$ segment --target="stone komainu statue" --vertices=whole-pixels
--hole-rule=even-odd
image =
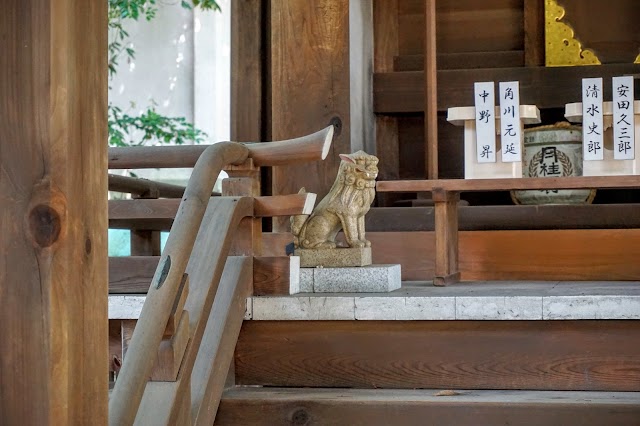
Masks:
[[[310,215],[299,215],[291,217],[291,226],[294,237],[294,244],[296,248],[310,249],[324,249],[336,247],[335,237],[338,232],[343,229],[349,247],[357,248],[370,247],[370,242],[365,239],[365,215],[369,210],[375,195],[375,182],[378,172],[378,158],[363,151],[359,151],[350,155],[340,154],[341,162],[337,177],[329,192],[316,207]],[[304,193],[306,189],[302,188],[299,193]]]

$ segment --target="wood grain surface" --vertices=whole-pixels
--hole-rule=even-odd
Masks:
[[[473,105],[473,82],[478,81],[520,81],[521,104],[534,104],[541,108],[564,108],[566,103],[578,101],[581,97],[581,89],[580,82],[581,78],[597,76],[609,79],[613,76],[640,73],[640,64],[610,64],[606,65],[573,67],[528,67],[445,70],[438,70],[438,111],[445,111],[450,107],[468,106]],[[417,71],[378,73],[374,74],[374,113],[416,113],[424,111],[424,83],[423,72]],[[606,99],[611,99],[611,88],[605,85],[603,94]]]
[[[396,390],[328,389],[236,388],[225,392],[216,420],[216,425],[281,425],[298,424],[321,425],[365,425],[369,426],[410,425],[422,426],[439,425],[473,426],[486,425],[564,426],[578,423],[585,426],[608,425],[634,425],[640,416],[639,397],[632,393],[504,391],[467,391],[445,393],[434,390]]]
[[[623,176],[584,176],[539,178],[515,178],[493,179],[453,179],[419,180],[381,181],[377,182],[376,187],[377,192],[429,192],[435,189],[463,192],[476,192],[543,189],[583,189],[598,188],[609,189],[636,188],[640,187],[640,177],[636,175],[625,175]]]
[[[148,290],[160,259],[160,256],[134,256],[130,257],[109,257],[109,294],[146,293]]]
[[[271,3],[270,10],[271,82],[271,102],[270,106],[271,124],[271,139],[276,140],[285,139],[310,133],[336,119],[340,121],[340,128],[326,161],[296,166],[274,167],[272,188],[274,195],[297,193],[301,187],[306,187],[307,191],[317,193],[320,200],[328,192],[335,178],[339,162],[338,153],[350,153],[349,53],[348,2],[337,2],[329,0],[307,1],[285,0]],[[288,220],[274,220],[274,230],[285,230],[288,226]]]
[[[640,387],[640,322],[636,321],[368,321],[249,321],[244,323],[236,348],[236,383],[243,385],[260,385],[292,387],[400,388],[565,390],[638,391]]]
[[[258,0],[240,0],[231,2],[231,61],[231,139],[237,141],[258,141],[267,139],[263,133],[264,105],[263,81],[264,77],[263,44],[264,44],[263,31],[264,24],[263,20],[262,1]]]
[[[624,230],[550,230],[528,231],[464,231],[459,233],[459,269],[465,281],[484,280],[640,280],[640,264],[637,260],[640,255],[640,229]],[[373,262],[383,264],[402,263],[402,280],[429,280],[434,274],[435,240],[433,232],[410,232],[386,233],[368,232],[367,237],[372,243]]]
[[[299,262],[293,265],[289,256],[274,256],[270,257],[254,257],[253,284],[253,294],[257,296],[264,295],[289,295],[291,292],[291,279],[292,267],[299,266]]]
[[[0,315],[3,331],[0,343],[0,424],[64,425],[106,424],[108,395],[107,240],[106,192],[107,188],[107,6],[100,0],[9,0],[2,3],[0,18],[0,196],[0,299],[4,307]]]
[[[522,1],[514,0],[484,0],[480,2],[472,0],[438,0],[436,4],[437,10],[437,33],[438,51],[447,53],[462,52],[482,52],[506,50],[522,50],[524,44],[523,23],[523,10]],[[401,55],[421,53],[424,51],[425,7],[425,0],[400,0],[398,10],[399,44]],[[473,29],[468,32],[463,29]]]

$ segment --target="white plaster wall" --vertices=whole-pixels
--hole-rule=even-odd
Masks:
[[[157,110],[163,114],[173,116],[185,116],[190,122],[193,118],[193,38],[193,11],[184,9],[177,5],[160,5],[156,18],[148,22],[143,19],[139,21],[125,21],[125,28],[129,33],[132,48],[136,51],[136,59],[128,63],[124,54],[120,56],[117,74],[111,81],[109,101],[131,114],[142,112],[155,101]]]
[[[123,55],[120,59],[117,73],[110,83],[109,101],[131,114],[138,114],[154,104],[158,112],[164,115],[184,117],[208,135],[206,144],[230,139],[230,0],[218,0],[223,12],[188,10],[180,7],[179,2],[160,3],[156,17],[149,22],[144,20],[127,22],[126,29],[129,33],[132,46],[136,51],[135,60],[129,62]],[[171,170],[134,170],[137,175],[152,179],[182,183],[187,179],[192,169],[175,169]]]

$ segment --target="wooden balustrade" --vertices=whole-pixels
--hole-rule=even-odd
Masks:
[[[457,203],[461,192],[528,190],[581,189],[598,188],[608,189],[631,188],[640,188],[640,176],[588,176],[549,178],[516,178],[494,179],[450,179],[387,181],[377,182],[377,192],[432,192],[435,208],[435,275],[432,283],[437,286],[443,286],[460,281],[460,275],[458,253],[459,228]]]
[[[314,194],[273,197],[258,197],[257,172],[259,165],[277,165],[324,159],[328,153],[334,129],[329,127],[312,135],[287,141],[255,144],[221,143],[207,147],[125,148],[110,151],[110,168],[187,167],[196,165],[178,206],[178,200],[144,199],[110,202],[112,221],[120,220],[135,227],[135,218],[131,221],[132,212],[143,212],[136,226],[145,226],[144,212],[149,213],[149,206],[156,206],[165,212],[162,220],[166,227],[167,215],[175,215],[169,237],[149,287],[146,300],[132,336],[109,403],[110,425],[145,424],[209,424],[213,421],[244,314],[244,300],[251,294],[253,279],[253,255],[259,253],[256,241],[260,239],[259,217],[287,214],[309,213],[315,199]],[[126,178],[121,189],[135,189],[149,195],[176,195],[176,188]],[[223,166],[230,167],[238,180],[225,195],[234,195],[210,198],[213,186]],[[164,359],[158,350],[173,312],[175,336],[166,341]],[[188,275],[188,294],[183,302],[178,300],[187,293],[179,290]],[[153,370],[157,358],[165,361],[163,371]],[[184,303],[184,314],[177,320],[176,309]],[[242,256],[228,257],[233,244],[235,254],[240,248]],[[158,378],[170,381],[147,381],[153,374]],[[187,343],[185,348],[172,342],[176,339]],[[250,227],[237,227],[246,222]],[[182,327],[188,319],[188,328]]]

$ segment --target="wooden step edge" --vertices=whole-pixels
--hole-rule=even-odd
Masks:
[[[288,388],[245,386],[235,386],[226,390],[223,395],[223,399],[228,400],[263,401],[269,400],[276,401],[299,401],[319,399],[344,403],[376,402],[431,403],[453,402],[462,403],[548,404],[554,405],[561,404],[614,404],[635,406],[640,411],[640,392],[567,391],[504,390],[424,389],[371,389],[319,388]]]
[[[558,425],[573,424],[579,418],[581,425],[637,424],[640,414],[640,392],[487,391],[481,390],[386,390],[299,388],[239,388],[225,391],[216,419],[215,425],[238,424],[358,424],[375,425],[392,424],[413,425],[448,424],[463,425],[496,424]]]

